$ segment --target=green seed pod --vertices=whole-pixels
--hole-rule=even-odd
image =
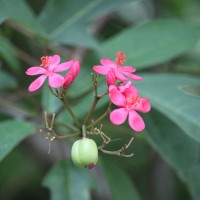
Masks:
[[[78,140],[73,144],[72,148],[71,153],[72,160],[75,165],[79,167],[87,167],[90,169],[97,163],[98,159],[98,149],[96,144],[93,139],[83,138]]]

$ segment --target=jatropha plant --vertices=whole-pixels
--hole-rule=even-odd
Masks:
[[[137,70],[131,66],[123,66],[127,55],[122,52],[118,52],[116,55],[116,60],[114,61],[102,58],[100,61],[101,65],[96,65],[93,67],[92,80],[94,92],[94,100],[87,114],[82,122],[78,119],[68,103],[66,94],[70,86],[79,74],[80,68],[80,61],[72,60],[60,64],[60,55],[46,56],[41,57],[41,65],[39,66],[30,67],[26,72],[26,74],[31,76],[40,75],[37,79],[30,84],[28,91],[33,92],[37,90],[42,86],[46,79],[48,79],[48,86],[52,94],[61,100],[69,114],[74,121],[73,128],[76,132],[72,134],[65,135],[65,136],[56,134],[54,128],[55,112],[52,116],[51,123],[48,122],[48,115],[46,111],[44,112],[45,120],[45,127],[48,135],[41,131],[42,137],[50,142],[57,140],[62,140],[74,137],[80,137],[72,146],[71,155],[73,163],[77,166],[92,169],[98,160],[98,150],[104,153],[126,157],[132,157],[134,153],[126,154],[126,151],[134,139],[133,136],[128,143],[124,145],[119,149],[114,151],[109,151],[105,149],[106,145],[112,140],[103,132],[103,125],[97,126],[105,117],[109,115],[111,123],[118,125],[123,124],[128,117],[128,122],[130,126],[134,131],[139,132],[143,131],[145,127],[145,124],[138,112],[146,113],[150,111],[151,107],[148,99],[140,97],[137,89],[130,80],[137,81],[143,80],[139,75],[132,74]],[[108,107],[104,114],[102,114],[99,118],[95,120],[91,118],[98,102],[106,95],[109,95]],[[107,90],[103,94],[99,95],[97,91],[98,83],[98,75],[106,75]],[[101,145],[98,148],[95,141],[89,138],[92,135],[99,135],[103,141]],[[68,70],[64,78],[59,72],[63,72]],[[111,106],[113,103],[117,108],[111,111]]]

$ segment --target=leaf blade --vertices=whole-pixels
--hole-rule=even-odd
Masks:
[[[34,126],[31,124],[27,122],[11,120],[9,120],[0,123],[1,136],[0,145],[0,161],[15,147],[18,143],[27,137],[30,133],[34,131]]]
[[[199,122],[200,120],[200,116],[198,112],[199,108],[200,102],[198,98],[192,96],[186,95],[178,89],[180,85],[191,84],[198,85],[200,81],[196,78],[183,75],[177,75],[160,73],[156,74],[150,74],[152,75],[144,74],[142,75],[143,81],[139,83],[135,83],[139,90],[142,97],[143,96],[149,98],[151,103],[153,107],[159,111],[164,114],[170,119],[176,123],[187,135],[200,142],[200,137],[199,132],[200,126]]]
[[[172,19],[156,19],[136,27],[132,27],[115,36],[101,45],[99,52],[100,55],[104,57],[109,57],[113,58],[118,51],[124,51],[127,55],[127,64],[133,65],[137,68],[149,67],[156,64],[162,63],[183,53],[194,46],[198,40],[200,36],[200,30],[195,27],[188,25],[176,20]]]

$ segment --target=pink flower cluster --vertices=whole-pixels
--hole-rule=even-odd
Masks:
[[[130,127],[134,130],[138,132],[141,132],[145,127],[144,121],[141,117],[136,111],[139,111],[145,113],[150,111],[151,107],[151,106],[148,99],[146,98],[141,98],[138,94],[138,90],[132,85],[130,81],[126,83],[125,84],[125,85],[120,86],[110,85],[109,88],[109,93],[111,101],[115,105],[120,107],[120,108],[113,110],[110,114],[110,119],[113,124],[119,125],[125,122],[125,121],[128,115],[128,120]]]
[[[136,111],[145,113],[150,111],[151,107],[148,98],[140,98],[137,88],[128,80],[131,79],[134,81],[139,81],[143,79],[139,76],[132,74],[137,70],[131,66],[121,66],[125,63],[126,55],[122,52],[118,52],[115,62],[109,59],[101,59],[100,62],[103,65],[97,65],[92,68],[97,73],[102,75],[106,75],[106,82],[108,86],[110,99],[113,104],[119,107],[110,113],[110,119],[113,124],[118,125],[124,123],[127,118],[130,126],[134,131],[141,132],[145,128],[145,124],[142,118]],[[61,88],[67,89],[73,82],[78,75],[80,70],[80,61],[71,60],[60,64],[60,55],[55,55],[53,56],[45,56],[41,57],[41,66],[36,66],[30,67],[26,72],[26,74],[32,76],[36,75],[40,75],[37,79],[30,84],[29,89],[30,92],[33,92],[39,89],[43,84],[48,77],[48,85],[53,88]],[[68,73],[64,77],[57,73],[66,71],[68,69]]]
[[[145,113],[150,111],[151,107],[148,99],[139,97],[137,88],[134,86],[132,84],[128,79],[129,78],[136,81],[142,80],[142,78],[136,75],[131,74],[137,70],[131,66],[121,66],[125,62],[126,54],[123,54],[123,52],[119,52],[115,55],[117,55],[116,62],[114,62],[109,59],[100,59],[101,65],[94,66],[93,70],[99,74],[106,75],[106,81],[109,88],[109,94],[111,102],[115,105],[119,107],[110,113],[110,119],[113,124],[118,125],[124,123],[128,116],[128,121],[131,128],[137,132],[141,132],[145,127],[144,121],[141,117],[136,111],[139,111]]]
[[[56,55],[52,56],[45,56],[41,57],[41,65],[39,66],[34,66],[29,68],[26,72],[26,74],[32,76],[36,75],[40,75],[37,79],[30,84],[29,89],[30,93],[31,92],[38,90],[43,84],[47,77],[48,79],[48,83],[50,87],[54,88],[58,88],[62,87],[65,89],[67,89],[77,76],[80,70],[80,65],[79,61],[75,61],[73,60],[66,62],[60,64],[60,57],[59,55]],[[69,68],[69,71],[64,78],[63,76],[59,74],[58,73],[58,72],[62,72],[68,70]]]

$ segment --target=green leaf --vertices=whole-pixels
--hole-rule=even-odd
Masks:
[[[94,48],[97,46],[97,42],[88,29],[88,23],[107,13],[119,8],[126,3],[133,1],[127,0],[123,1],[119,0],[111,1],[101,0],[91,1],[93,0],[71,1],[66,1],[62,0],[62,1],[51,0],[47,2],[45,7],[41,13],[39,19],[49,34],[53,41],[59,43],[85,46]]]
[[[110,194],[111,198],[109,199],[120,200],[124,199],[129,200],[138,200],[140,199],[138,194],[135,188],[133,182],[132,184],[131,180],[123,170],[119,168],[116,164],[111,162],[107,160],[103,160],[103,167],[106,179],[107,179],[109,188],[110,190]]]
[[[16,53],[13,46],[12,45],[10,41],[6,38],[0,35],[0,56],[8,63],[10,67],[14,72],[18,72],[19,70],[19,64]]]
[[[199,144],[194,140],[185,134],[176,124],[171,121],[165,116],[154,110],[150,110],[152,111],[145,116],[146,127],[145,136],[153,148],[158,151],[161,156],[175,171],[179,176],[188,186],[190,192],[194,200],[198,200],[200,195],[200,167],[198,163],[199,155]]]
[[[145,97],[149,98],[151,103],[153,107],[165,115],[174,122],[186,133],[191,137],[199,142],[200,142],[200,136],[199,132],[200,128],[200,114],[199,116],[200,101],[198,98],[184,94],[184,93],[177,88],[182,85],[200,85],[200,80],[195,77],[182,75],[164,74],[150,74],[152,75],[142,74],[143,81],[134,84],[138,87],[139,91],[141,97]]]
[[[26,1],[20,0],[21,1],[15,0],[8,0],[10,1],[4,0],[0,0],[0,5],[1,3],[0,10],[0,24],[4,22],[5,20],[10,19],[14,20],[25,28],[25,29],[34,33],[37,33],[41,35],[45,35],[42,27],[38,21],[36,19],[33,12],[25,2]]]
[[[185,94],[200,98],[200,85],[183,85],[178,88],[185,93]]]
[[[188,179],[188,183],[189,189],[192,195],[193,199],[194,200],[199,200],[200,192],[200,165],[198,164],[194,164],[191,168],[189,172]]]
[[[34,198],[39,199],[41,193],[35,194],[35,190],[33,190],[33,188],[38,186],[44,173],[44,167],[41,162],[36,162],[36,160],[31,156],[30,155],[30,150],[28,150],[28,148],[20,146],[16,148],[1,162],[0,167],[0,171],[4,173],[0,173],[0,193],[1,199],[7,200],[10,199],[14,199],[20,193],[22,193],[22,191],[26,191],[30,195],[34,194]],[[26,177],[26,181],[19,181],[22,177]],[[13,192],[9,192],[7,191],[12,191]],[[12,164],[15,163],[17,164]]]
[[[95,188],[95,184],[92,175],[91,177],[91,172],[85,169],[79,169],[73,166],[67,161],[66,160],[60,162],[54,166],[46,176],[42,184],[50,189],[51,196],[51,200],[59,200],[64,199],[77,200],[81,199],[82,200],[89,200],[91,199],[90,194],[90,190],[91,188]]]
[[[132,27],[115,36],[102,44],[99,50],[99,54],[103,57],[109,57],[114,59],[116,52],[120,51],[124,51],[127,55],[127,65],[133,65],[137,68],[140,68],[150,66],[161,63],[173,58],[182,53],[186,51],[194,46],[198,40],[200,36],[200,30],[194,27],[173,19],[158,19],[146,23],[136,27]]]
[[[197,160],[198,156],[198,150],[199,144],[194,140],[188,136],[175,124],[171,121],[165,116],[160,113],[155,111],[156,110],[152,110],[147,114],[145,115],[146,129],[145,136],[150,143],[153,147],[155,149],[160,153],[162,157],[168,164],[174,168],[176,172],[182,180],[186,180],[189,170],[193,163]]]
[[[31,124],[27,122],[11,120],[9,120],[0,123],[1,136],[0,145],[0,162],[18,143],[20,142],[34,131],[34,126]]]
[[[5,72],[2,70],[0,70],[0,89],[11,88],[13,88],[17,86],[17,83],[14,77],[13,77],[9,74]]]

